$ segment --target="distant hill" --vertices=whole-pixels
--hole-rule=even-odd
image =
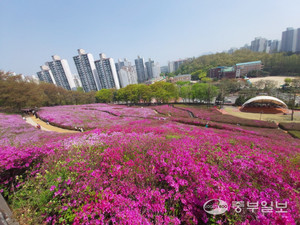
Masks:
[[[179,74],[187,74],[195,72],[199,70],[207,71],[211,68],[219,66],[232,66],[238,63],[254,61],[261,60],[264,66],[263,70],[268,72],[272,75],[286,75],[295,76],[300,75],[300,54],[277,53],[271,54],[260,52],[253,52],[246,49],[241,49],[243,50],[238,50],[231,54],[227,53],[220,53],[205,55],[196,58],[181,65],[179,69],[174,73]]]

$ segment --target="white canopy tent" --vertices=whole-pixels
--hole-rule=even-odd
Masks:
[[[243,107],[244,107],[251,103],[273,103],[279,106],[284,108],[288,108],[286,104],[284,102],[277,98],[270,96],[258,96],[253,98],[252,98],[245,102],[242,106]]]

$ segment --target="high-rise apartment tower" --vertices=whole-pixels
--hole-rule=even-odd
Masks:
[[[99,85],[101,83],[98,79],[98,77],[92,54],[88,53],[87,53],[82,49],[78,49],[78,51],[79,55],[73,57],[78,73],[78,75],[82,84],[82,86],[85,92],[96,91],[101,89]]]

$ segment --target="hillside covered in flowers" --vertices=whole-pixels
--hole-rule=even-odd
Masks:
[[[53,125],[72,129],[76,126],[84,127],[85,132],[73,134],[61,134],[38,130],[25,122],[19,115],[10,115],[0,114],[0,191],[11,207],[20,224],[296,224],[300,222],[300,171],[300,141],[279,130],[273,124],[256,121],[247,121],[237,125],[221,115],[216,116],[217,112],[210,110],[179,108],[169,106],[143,107],[131,107],[101,104],[92,105],[44,107],[38,113],[39,117]],[[211,214],[204,210],[205,203],[213,198],[225,201],[228,205],[226,212],[216,215]]]

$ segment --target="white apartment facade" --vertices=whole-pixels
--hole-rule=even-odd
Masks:
[[[100,89],[108,89],[113,88],[120,89],[120,85],[118,76],[115,64],[113,59],[111,58],[106,58],[106,55],[102,53],[100,55],[100,60],[95,61],[95,65],[98,77]]]
[[[41,82],[45,82],[49,83],[56,84],[55,80],[52,73],[50,69],[47,65],[44,65],[40,67],[41,69],[41,71],[37,72],[37,75],[39,79]]]
[[[161,68],[158,62],[157,62],[153,64],[152,65],[152,74],[153,78],[157,78],[160,77],[161,72]]]
[[[72,90],[76,89],[76,86],[74,82],[74,78],[72,74],[68,63],[67,60],[63,59],[56,55],[52,56],[53,61],[51,62],[47,62],[46,64],[50,69],[52,73],[55,80],[57,86],[60,86],[68,90]]]
[[[123,66],[119,71],[120,84],[122,88],[126,87],[128,85],[133,84],[137,84],[138,82],[136,68],[134,66],[128,65],[130,66]]]
[[[100,82],[98,78],[98,76],[95,65],[93,55],[89,53],[84,53],[86,52],[82,49],[78,49],[78,51],[79,55],[73,57],[78,74],[79,77],[83,88],[85,92],[96,91],[101,89],[100,86]]]

